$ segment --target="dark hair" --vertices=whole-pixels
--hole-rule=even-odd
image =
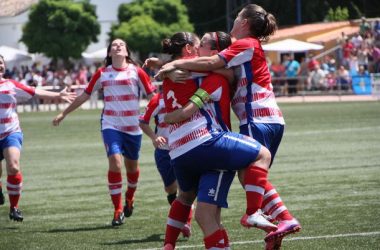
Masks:
[[[221,31],[216,31],[218,32],[209,32],[205,33],[208,34],[211,38],[210,42],[211,44],[211,48],[212,50],[216,50],[219,52],[225,49],[231,45],[232,44],[231,37],[230,35],[226,33]]]
[[[162,53],[164,53],[172,55],[172,59],[177,58],[175,57],[181,56],[182,52],[182,48],[186,46],[186,44],[188,44],[192,46],[194,46],[194,44],[195,40],[200,39],[194,33],[186,32],[178,32],[171,36],[171,37],[167,38],[162,41]]]
[[[129,47],[126,42],[122,39],[118,38],[114,38],[109,44],[107,48],[107,54],[103,62],[106,68],[107,67],[110,65],[112,65],[112,58],[109,54],[111,50],[112,44],[115,40],[122,40],[125,44],[128,55],[126,57],[126,61],[134,65],[138,65],[137,64],[131,57],[131,53]]]
[[[261,6],[254,4],[249,4],[243,8],[242,13],[242,18],[247,19],[250,27],[250,30],[253,36],[261,41],[268,41],[270,37],[274,34],[277,29],[276,18],[271,14],[266,12]]]

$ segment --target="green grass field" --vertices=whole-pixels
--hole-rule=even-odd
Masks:
[[[0,207],[0,250],[27,249],[158,249],[163,245],[167,214],[169,209],[162,183],[154,163],[153,148],[149,139],[144,136],[140,156],[140,180],[135,199],[135,213],[119,228],[113,228],[111,224],[113,209],[107,186],[108,165],[100,134],[100,110],[78,110],[68,116],[59,127],[53,127],[50,122],[58,112],[30,113],[20,113],[20,119],[24,134],[24,141],[21,165],[24,181],[24,187],[20,202],[20,208],[24,215],[24,222],[18,223],[9,220],[9,204],[7,196],[5,205]],[[380,241],[380,102],[342,102],[333,103],[280,104],[287,124],[284,138],[269,176],[288,209],[299,220],[304,228],[300,233],[287,237],[283,243],[283,249],[379,249]],[[236,178],[229,194],[229,208],[223,211],[223,219],[232,243],[231,249],[264,249],[264,232],[257,229],[244,230],[238,223],[245,209],[245,195]],[[177,249],[203,249],[203,239],[201,231],[194,220],[192,237],[188,240],[180,238]],[[1,180],[6,183],[5,173]],[[234,129],[238,125],[234,119]],[[127,187],[125,179],[123,190]]]

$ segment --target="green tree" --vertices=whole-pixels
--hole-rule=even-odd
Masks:
[[[100,26],[97,20],[96,12],[96,7],[90,4],[88,0],[80,2],[73,2],[73,0],[42,0],[31,6],[29,17],[29,21],[24,26],[21,41],[26,44],[30,53],[42,53],[56,61],[60,58],[67,63],[69,58],[80,58],[82,53],[91,42],[97,42],[97,35],[100,34]]]
[[[339,6],[338,6],[335,11],[331,8],[328,11],[327,15],[327,19],[330,21],[341,21],[348,20],[349,16],[349,13],[347,8],[346,7],[342,8]]]
[[[194,29],[188,18],[186,6],[181,3],[181,0],[138,0],[131,3],[123,4],[119,6],[118,14],[119,24],[112,24],[110,35],[110,40],[117,38],[125,40],[133,51],[138,51],[142,60],[146,58],[150,52],[161,52],[161,40],[174,33],[182,31],[193,32]]]

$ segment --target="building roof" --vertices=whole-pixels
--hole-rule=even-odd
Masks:
[[[4,17],[15,16],[20,14],[25,11],[29,9],[31,4],[36,3],[40,0],[1,0],[0,3],[0,17]]]
[[[275,34],[271,39],[271,41],[275,40],[279,40],[287,38],[296,36],[297,35],[301,35],[306,33],[310,33],[319,31],[323,32],[324,31],[329,32],[327,31],[338,29],[349,26],[352,24],[348,21],[340,21],[340,22],[318,23],[309,24],[293,26],[294,27],[285,28],[277,30]]]
[[[344,32],[345,35],[348,36],[352,35],[357,32],[359,32],[360,28],[358,27],[345,27],[332,31],[319,35],[311,37],[306,40],[307,42],[318,43],[325,43],[334,40],[336,40],[341,37],[341,33]]]

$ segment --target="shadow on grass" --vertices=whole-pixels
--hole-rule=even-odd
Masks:
[[[19,230],[20,228],[19,227],[5,226],[1,226],[0,229],[3,230]]]
[[[144,239],[139,239],[121,240],[123,241],[104,243],[100,245],[104,245],[111,246],[114,245],[124,245],[142,243],[147,243],[158,242],[162,242],[162,244],[165,240],[164,239],[164,234],[154,234]],[[184,239],[180,239],[180,238],[176,241],[179,242],[185,241]],[[161,237],[162,235],[162,239]]]
[[[67,233],[75,232],[79,232],[94,231],[98,230],[113,229],[118,229],[110,226],[102,226],[100,227],[93,227],[83,228],[65,229],[54,229],[47,231],[50,233],[62,233],[69,232]]]

